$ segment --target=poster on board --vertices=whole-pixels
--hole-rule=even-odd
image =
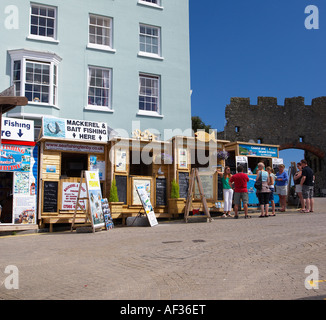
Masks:
[[[151,226],[152,227],[158,224],[152,205],[148,194],[144,185],[135,185],[136,190],[140,199],[144,209],[149,222]]]
[[[248,173],[248,158],[245,156],[236,156],[236,168],[240,165],[242,166],[244,170],[243,169],[243,173]],[[250,171],[249,174],[252,174]]]
[[[62,185],[62,199],[61,210],[75,210],[77,201],[80,184],[76,182],[63,182]],[[87,195],[86,189],[86,185],[83,183],[81,188],[80,189],[80,198],[85,198]],[[86,208],[86,204],[84,200],[80,200],[80,203],[85,211]]]
[[[279,165],[282,164],[283,164],[283,159],[281,158],[273,158],[272,161],[272,165],[274,172],[275,175],[279,170]]]
[[[87,186],[89,202],[90,211],[93,227],[96,228],[102,227],[105,225],[104,218],[101,201],[102,201],[102,195],[98,171],[85,171],[85,177]]]

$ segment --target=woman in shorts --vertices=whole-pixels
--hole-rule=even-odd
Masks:
[[[270,177],[270,179],[269,188],[271,192],[270,193],[269,200],[271,203],[272,208],[272,212],[271,216],[275,216],[275,209],[274,192],[275,187],[274,189],[275,178],[276,178],[273,170],[269,165],[266,169]]]
[[[261,210],[261,215],[258,217],[268,217],[269,204],[270,192],[271,192],[269,187],[270,181],[270,177],[267,171],[264,170],[265,168],[264,164],[262,162],[258,163],[258,170],[256,178],[256,182],[261,176],[262,180],[262,186],[261,190],[257,190],[257,195],[258,197]]]

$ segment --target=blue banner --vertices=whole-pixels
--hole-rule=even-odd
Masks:
[[[254,145],[248,145],[240,144],[239,147],[239,155],[245,156],[249,156],[268,157],[278,157],[278,151],[277,147],[260,146]]]

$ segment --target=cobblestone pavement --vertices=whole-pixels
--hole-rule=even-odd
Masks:
[[[196,221],[186,224],[182,221],[161,222],[155,227],[117,227],[109,231],[90,233],[63,232],[21,235],[0,237],[1,252],[0,259],[0,300],[19,299],[47,300],[62,299],[108,299],[189,300],[254,299],[258,300],[309,299],[323,300],[326,296],[326,240],[326,199],[317,198],[315,212],[306,214],[293,211],[279,214],[275,217],[259,218],[256,211],[250,219],[244,219],[242,214],[238,220],[217,217],[210,223]],[[308,291],[305,286],[306,273],[305,268],[310,265],[317,266],[319,273],[319,287]],[[7,289],[4,282],[8,275],[4,272],[7,265],[17,266],[19,273],[19,289]]]

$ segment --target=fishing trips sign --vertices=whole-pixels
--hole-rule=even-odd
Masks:
[[[43,117],[43,136],[53,138],[74,140],[78,141],[99,142],[107,142],[108,131],[106,123],[83,120],[64,119],[58,118],[51,118]]]
[[[31,148],[20,147],[13,145],[1,145],[0,171],[22,171],[29,172],[31,164]]]

